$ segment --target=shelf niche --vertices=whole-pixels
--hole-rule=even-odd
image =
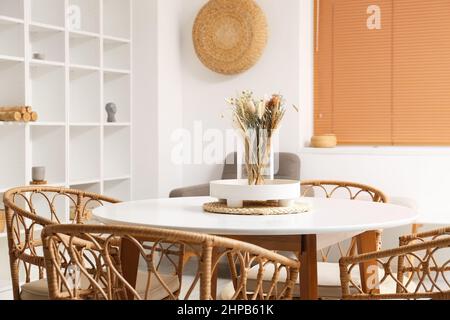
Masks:
[[[44,166],[46,169],[46,179],[49,184],[65,182],[65,127],[32,127],[31,130],[32,152],[32,166]]]
[[[80,10],[80,22],[81,26],[79,30],[78,29],[74,29],[69,26],[71,31],[81,31],[95,33],[99,34],[100,30],[100,0],[69,0],[69,6],[77,6]]]
[[[95,71],[78,69],[71,69],[70,74],[70,123],[100,123],[100,104],[101,102],[100,91],[101,80],[99,71]]]
[[[130,85],[130,77],[129,75],[110,73],[104,73],[104,101],[105,105],[108,103],[115,103],[117,106],[117,111],[116,118],[119,123],[125,123],[130,121]],[[107,120],[107,115],[105,111],[104,115],[105,123]]]
[[[70,33],[70,64],[81,65],[99,67],[100,63],[100,39],[97,37],[74,33]]]
[[[24,25],[20,23],[17,23],[9,21],[4,21],[0,20],[0,55],[22,58],[24,57]]]
[[[50,29],[43,27],[32,25],[30,28],[30,43],[31,47],[30,58],[32,57],[34,53],[39,53],[45,55],[45,61],[58,62],[62,63],[65,62],[65,34],[63,31]]]
[[[54,26],[63,27],[65,26],[65,1],[59,0],[31,0],[31,19],[33,22],[37,22]]]
[[[100,153],[101,149],[100,144],[100,127],[96,126],[84,126],[78,127],[70,127],[70,156],[69,179],[71,183],[75,183],[78,181],[91,181],[100,179]]]
[[[129,201],[131,200],[130,189],[131,188],[130,181],[129,179],[122,179],[124,180],[105,181],[104,186],[104,192],[103,192],[106,196],[114,198],[118,200],[125,201]]]
[[[131,7],[130,0],[103,0],[103,17],[104,28],[103,33],[108,36],[117,37],[128,39],[130,38],[130,17]]]
[[[105,179],[118,176],[125,176],[130,175],[130,127],[104,127],[104,173]]]
[[[95,193],[100,194],[101,192],[101,187],[100,183],[87,183],[83,184],[74,184],[70,185],[70,188],[87,192]]]
[[[25,70],[24,63],[22,62],[4,61],[0,60],[0,105],[25,105],[25,82],[24,78],[25,74]]]
[[[128,71],[130,68],[130,47],[129,43],[122,42],[118,41],[108,40],[104,40],[104,65],[106,69],[113,69],[124,70]]]
[[[3,155],[0,158],[0,168],[2,168],[2,173],[0,181],[0,189],[12,188],[12,187],[25,185],[25,146],[24,148],[25,141],[25,130],[23,126],[7,125],[0,125],[0,144],[2,148]]]
[[[39,121],[46,122],[65,122],[65,71],[63,67],[59,67],[43,65],[32,65],[30,72],[32,91],[32,106],[39,116]]]
[[[24,4],[23,0],[1,0],[0,3],[0,16],[5,16],[14,18],[18,19],[22,19],[24,18],[23,13],[24,15]]]

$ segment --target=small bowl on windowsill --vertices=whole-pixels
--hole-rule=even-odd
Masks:
[[[324,135],[317,135],[312,137],[311,142],[311,147],[316,148],[333,148],[337,146],[337,139],[336,135],[332,134],[326,134]]]

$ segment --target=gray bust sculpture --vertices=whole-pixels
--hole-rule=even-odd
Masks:
[[[113,123],[118,121],[116,119],[117,107],[115,103],[108,103],[105,108],[108,116],[107,118],[107,122],[109,123]]]

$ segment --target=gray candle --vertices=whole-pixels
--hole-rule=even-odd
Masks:
[[[45,167],[33,167],[32,170],[32,180],[35,181],[44,181],[45,179]]]

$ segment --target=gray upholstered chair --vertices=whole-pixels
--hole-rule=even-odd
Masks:
[[[278,153],[274,156],[278,156],[279,162],[278,170],[275,174],[275,178],[280,179],[300,180],[300,165],[301,167],[300,158],[296,154],[288,153]],[[181,188],[171,191],[170,198],[204,196],[209,196],[210,193],[209,184],[202,184],[199,185]],[[231,161],[225,161],[225,162],[222,174],[222,179],[237,179],[237,153],[228,155],[227,160],[234,156],[234,161],[230,164]]]

